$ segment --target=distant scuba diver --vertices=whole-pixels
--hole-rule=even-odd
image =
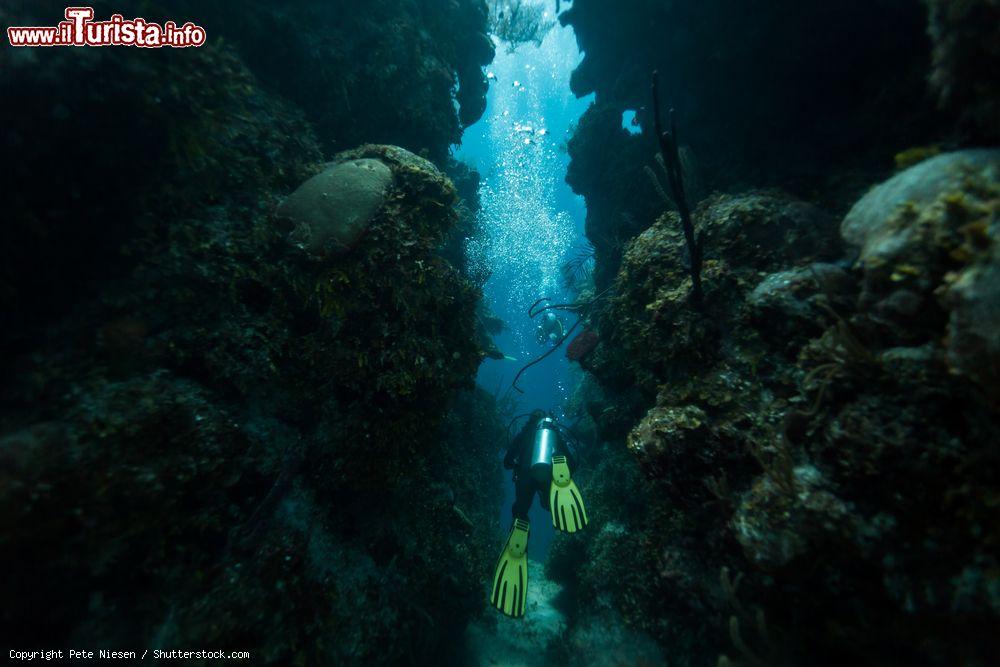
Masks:
[[[560,342],[565,336],[565,328],[561,320],[552,312],[547,312],[539,324],[536,331],[536,339],[539,345],[556,344]]]
[[[513,526],[495,569],[491,597],[492,605],[506,615],[516,618],[524,615],[528,580],[527,563],[527,546],[530,527],[528,513],[536,493],[543,508],[551,513],[554,527],[568,533],[574,533],[584,528],[588,522],[586,511],[581,495],[570,474],[570,452],[556,422],[539,409],[531,413],[528,421],[511,443],[504,459],[505,468],[514,470],[515,500],[512,507]]]

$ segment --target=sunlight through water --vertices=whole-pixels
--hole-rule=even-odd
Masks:
[[[496,60],[488,70],[491,84],[486,117],[468,130],[463,144],[456,152],[456,157],[475,166],[483,174],[480,187],[482,236],[470,241],[467,250],[471,261],[492,275],[484,290],[488,305],[507,323],[508,330],[496,339],[502,350],[519,361],[489,362],[484,365],[479,382],[490,389],[510,381],[519,366],[549,349],[535,340],[535,323],[528,319],[525,311],[537,298],[550,297],[557,301],[573,298],[560,285],[561,266],[582,242],[585,213],[582,200],[571,192],[564,180],[569,160],[565,147],[575,123],[591,100],[577,100],[569,90],[568,81],[580,58],[573,32],[555,24],[540,46],[524,44],[511,54],[506,44],[498,44]],[[572,386],[565,357],[560,351],[535,370],[526,385],[525,402],[554,409],[567,399]],[[567,328],[575,319],[563,317]]]

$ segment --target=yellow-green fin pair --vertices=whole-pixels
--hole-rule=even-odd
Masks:
[[[524,616],[528,581],[527,548],[530,526],[529,522],[522,519],[515,519],[510,535],[497,564],[494,576],[491,599],[493,606],[506,615],[516,618]]]
[[[567,457],[558,455],[552,457],[552,483],[550,489],[550,509],[554,527],[559,530],[569,533],[574,533],[584,528],[588,522],[586,510],[579,490],[571,478]]]
[[[496,567],[492,587],[491,602],[496,609],[509,616],[516,618],[524,617],[528,582],[527,549],[530,526],[528,521],[516,518]],[[550,510],[555,528],[570,533],[574,533],[584,528],[588,521],[584,504],[578,488],[572,480],[566,456],[552,456],[552,483],[550,489]]]

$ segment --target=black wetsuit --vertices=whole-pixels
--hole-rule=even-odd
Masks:
[[[528,521],[528,513],[537,492],[540,504],[545,511],[550,511],[549,502],[550,480],[539,484],[531,474],[530,467],[537,425],[541,419],[531,419],[512,441],[504,459],[504,468],[514,470],[515,500],[512,506],[512,516]],[[573,458],[557,429],[556,444],[552,455],[565,455],[571,470],[575,467]]]

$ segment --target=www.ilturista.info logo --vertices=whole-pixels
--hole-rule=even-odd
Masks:
[[[108,21],[93,21],[95,10],[91,7],[68,7],[65,11],[65,20],[54,27],[7,27],[8,39],[13,47],[90,46],[133,46],[143,48],[155,48],[170,47],[174,48],[199,47],[205,43],[207,36],[205,29],[190,22],[178,27],[174,21],[168,21],[162,25],[149,22],[141,18],[126,20],[119,14],[114,14]]]

